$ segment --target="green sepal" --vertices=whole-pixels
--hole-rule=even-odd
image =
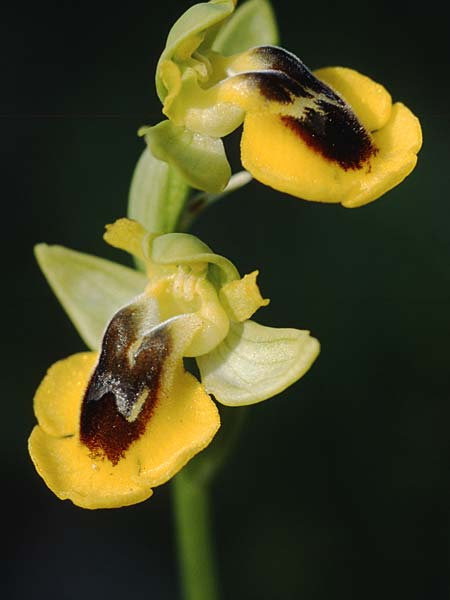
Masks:
[[[179,217],[189,193],[190,188],[178,170],[166,162],[159,160],[151,153],[150,149],[146,147],[137,163],[130,187],[128,209],[128,217],[137,221],[143,225],[147,231],[157,233],[167,233],[175,230]]]
[[[156,72],[156,83],[157,93],[162,103],[164,101],[167,91],[159,75],[159,66],[163,61],[172,59],[176,53],[178,48],[189,39],[201,34],[210,28],[213,27],[228,17],[234,10],[234,4],[232,0],[213,0],[207,3],[200,3],[190,7],[175,23],[171,29],[168,35],[165,48],[159,60]]]
[[[166,120],[153,127],[142,127],[139,133],[144,136],[154,156],[160,160],[168,162],[173,168],[178,169],[182,176],[192,187],[213,193],[221,192],[226,186],[231,176],[231,169],[225,154],[224,146],[221,139],[193,132]]]
[[[249,320],[243,323],[232,323],[228,335],[223,342],[207,355],[197,357],[202,382],[207,392],[214,395],[218,402],[230,406],[241,406],[259,402],[278,394],[305,374],[319,354],[319,342],[306,331],[291,329],[280,329],[263,326]]]
[[[146,276],[134,270],[107,260],[59,246],[50,246],[46,244],[38,244],[35,248],[35,255],[38,263],[48,282],[64,309],[87,346],[93,350],[98,350],[107,324],[118,310],[143,291],[147,282]]]
[[[239,272],[230,260],[217,254],[213,253],[209,247],[196,237],[190,234],[182,233],[171,233],[166,235],[160,236],[154,239],[152,246],[151,259],[158,264],[186,264],[205,263],[217,268],[212,270],[213,282],[220,287],[226,283],[240,278]]]
[[[251,47],[263,45],[276,45],[279,41],[279,36],[276,19],[271,5],[268,0],[249,0],[239,6],[232,16],[223,24],[213,42],[212,49],[224,55],[229,56],[243,52]]]

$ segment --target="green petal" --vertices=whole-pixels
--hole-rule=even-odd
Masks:
[[[233,13],[234,8],[234,4],[232,0],[213,0],[210,2],[197,4],[189,8],[175,23],[171,29],[167,38],[166,46],[160,58],[156,72],[156,84],[158,95],[163,103],[167,91],[163,84],[159,75],[159,65],[165,60],[171,59],[174,55],[179,47],[188,40],[216,25]]]
[[[161,264],[170,264],[207,263],[217,267],[220,272],[218,276],[220,280],[220,285],[240,278],[239,273],[234,265],[227,258],[213,253],[209,247],[196,237],[190,234],[180,233],[172,233],[154,238],[151,257],[154,262]]]
[[[249,0],[240,6],[221,28],[216,37],[213,44],[212,49],[227,56],[240,53],[254,46],[267,45],[276,45],[279,40],[278,30],[275,16],[269,0]]]
[[[149,232],[158,233],[166,233],[174,230],[190,189],[178,170],[153,156],[150,150],[146,147],[139,160],[134,171],[129,194],[128,217],[141,223]]]
[[[35,253],[38,263],[48,282],[70,319],[89,348],[98,351],[105,327],[117,310],[143,291],[147,282],[146,276],[134,270],[106,260],[59,246],[49,246],[45,244],[40,244],[35,247]]]
[[[146,141],[154,155],[159,159],[167,162],[178,170],[190,186],[206,191],[214,193],[222,191],[226,187],[231,175],[231,169],[226,157],[223,144],[221,139],[206,136],[175,125],[170,121],[166,120],[153,127],[141,129],[141,134],[145,134]]]
[[[231,406],[238,406],[256,403],[278,394],[305,374],[319,353],[319,342],[306,331],[291,329],[280,329],[262,326],[252,321],[247,321],[241,324],[232,324],[227,338],[211,353],[197,358],[203,384],[207,392],[214,395],[220,403]]]

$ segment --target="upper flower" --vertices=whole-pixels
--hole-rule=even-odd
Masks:
[[[53,365],[40,385],[35,397],[35,410],[39,423],[30,436],[29,447],[35,466],[50,488],[62,499],[69,498],[77,505],[88,508],[117,507],[142,501],[152,494],[152,488],[167,481],[197,453],[210,443],[220,424],[218,411],[208,393],[224,404],[235,406],[254,403],[273,396],[301,377],[309,368],[318,354],[319,344],[307,331],[268,328],[249,320],[255,311],[268,303],[260,294],[256,281],[257,272],[241,277],[232,263],[225,258],[215,254],[201,241],[188,234],[149,235],[138,222],[122,219],[107,228],[106,241],[131,253],[145,264],[146,276],[113,263],[59,247],[39,246],[37,252],[39,262],[53,288],[85,338],[96,351],[74,355]],[[200,371],[202,384],[183,369],[183,357],[195,357]]]
[[[276,46],[266,45],[249,48],[255,43],[273,42],[277,32],[264,29],[261,38],[245,34],[254,31],[256,19],[262,20],[262,10],[270,21],[270,10],[266,0],[249,0],[233,14],[236,3],[231,0],[213,0],[192,6],[173,26],[157,67],[156,83],[164,114],[170,119],[154,127],[141,129],[155,156],[177,166],[192,186],[209,191],[222,190],[229,178],[230,171],[221,139],[243,123],[241,154],[244,167],[257,179],[277,189],[308,200],[339,203],[349,207],[356,207],[374,200],[399,183],[413,170],[421,144],[421,129],[417,118],[401,103],[392,104],[390,95],[381,85],[352,70],[338,67],[322,69],[313,73],[294,55]]]

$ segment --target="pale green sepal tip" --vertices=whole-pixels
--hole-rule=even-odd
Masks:
[[[143,292],[147,281],[146,276],[134,270],[107,260],[59,246],[40,244],[35,247],[36,259],[50,286],[82,338],[90,349],[98,351],[107,324],[115,313],[124,305],[129,303],[131,299]]]
[[[306,373],[319,353],[320,347],[318,340],[310,336],[309,332],[295,329],[281,329],[262,326],[250,320],[243,323],[232,323],[229,334],[221,344],[208,354],[197,358],[203,384],[207,392],[214,395],[218,402],[230,406],[239,406],[257,403],[278,394],[300,378]]]
[[[141,223],[150,232],[166,233],[174,230],[176,226],[190,189],[178,170],[164,161],[159,160],[151,153],[150,149],[146,148],[139,159],[134,172],[129,193],[128,217]]]
[[[153,261],[160,264],[186,264],[205,263],[217,266],[221,272],[220,281],[222,286],[226,283],[240,278],[239,272],[230,260],[224,257],[213,253],[209,247],[196,237],[190,234],[182,233],[171,233],[157,237],[153,242],[151,256]]]
[[[214,0],[211,2],[206,2],[193,5],[178,19],[172,27],[168,35],[165,48],[160,58],[156,71],[156,87],[159,98],[163,102],[167,92],[159,76],[159,65],[163,60],[171,59],[179,46],[189,38],[209,29],[227,18],[234,11],[234,6],[232,0]]]
[[[154,155],[159,159],[167,162],[178,170],[190,186],[195,188],[214,193],[221,192],[226,186],[231,176],[231,169],[226,157],[222,140],[197,133],[176,125],[170,121],[166,120],[153,127],[140,129],[140,133],[145,135],[146,141]]]
[[[224,24],[220,29],[212,45],[212,49],[227,56],[240,53],[254,46],[269,45],[276,45],[279,41],[279,37],[276,19],[271,5],[268,0],[250,0],[240,5],[234,13]]]

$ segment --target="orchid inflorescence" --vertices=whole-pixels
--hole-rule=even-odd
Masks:
[[[305,375],[319,353],[319,342],[306,330],[265,327],[251,320],[255,312],[269,303],[259,292],[256,270],[242,277],[232,262],[212,251],[201,239],[179,230],[193,188],[216,196],[249,180],[239,174],[232,177],[222,139],[242,125],[241,156],[243,167],[260,182],[303,199],[355,207],[371,202],[402,181],[414,168],[422,140],[419,120],[402,103],[393,103],[383,86],[348,68],[333,67],[311,72],[296,56],[277,46],[277,29],[267,0],[249,0],[237,8],[233,0],[213,0],[193,6],[174,24],[156,70],[156,86],[167,120],[140,130],[148,145],[137,165],[130,191],[129,216],[107,226],[105,241],[133,255],[136,269],[58,246],[37,245],[36,256],[45,276],[91,351],[77,354],[53,364],[34,396],[37,424],[28,443],[35,467],[56,496],[86,508],[111,508],[137,503],[151,496],[153,487],[163,484],[210,444],[221,424],[217,403],[236,408],[269,399]],[[185,369],[185,358],[195,358],[200,380]]]

